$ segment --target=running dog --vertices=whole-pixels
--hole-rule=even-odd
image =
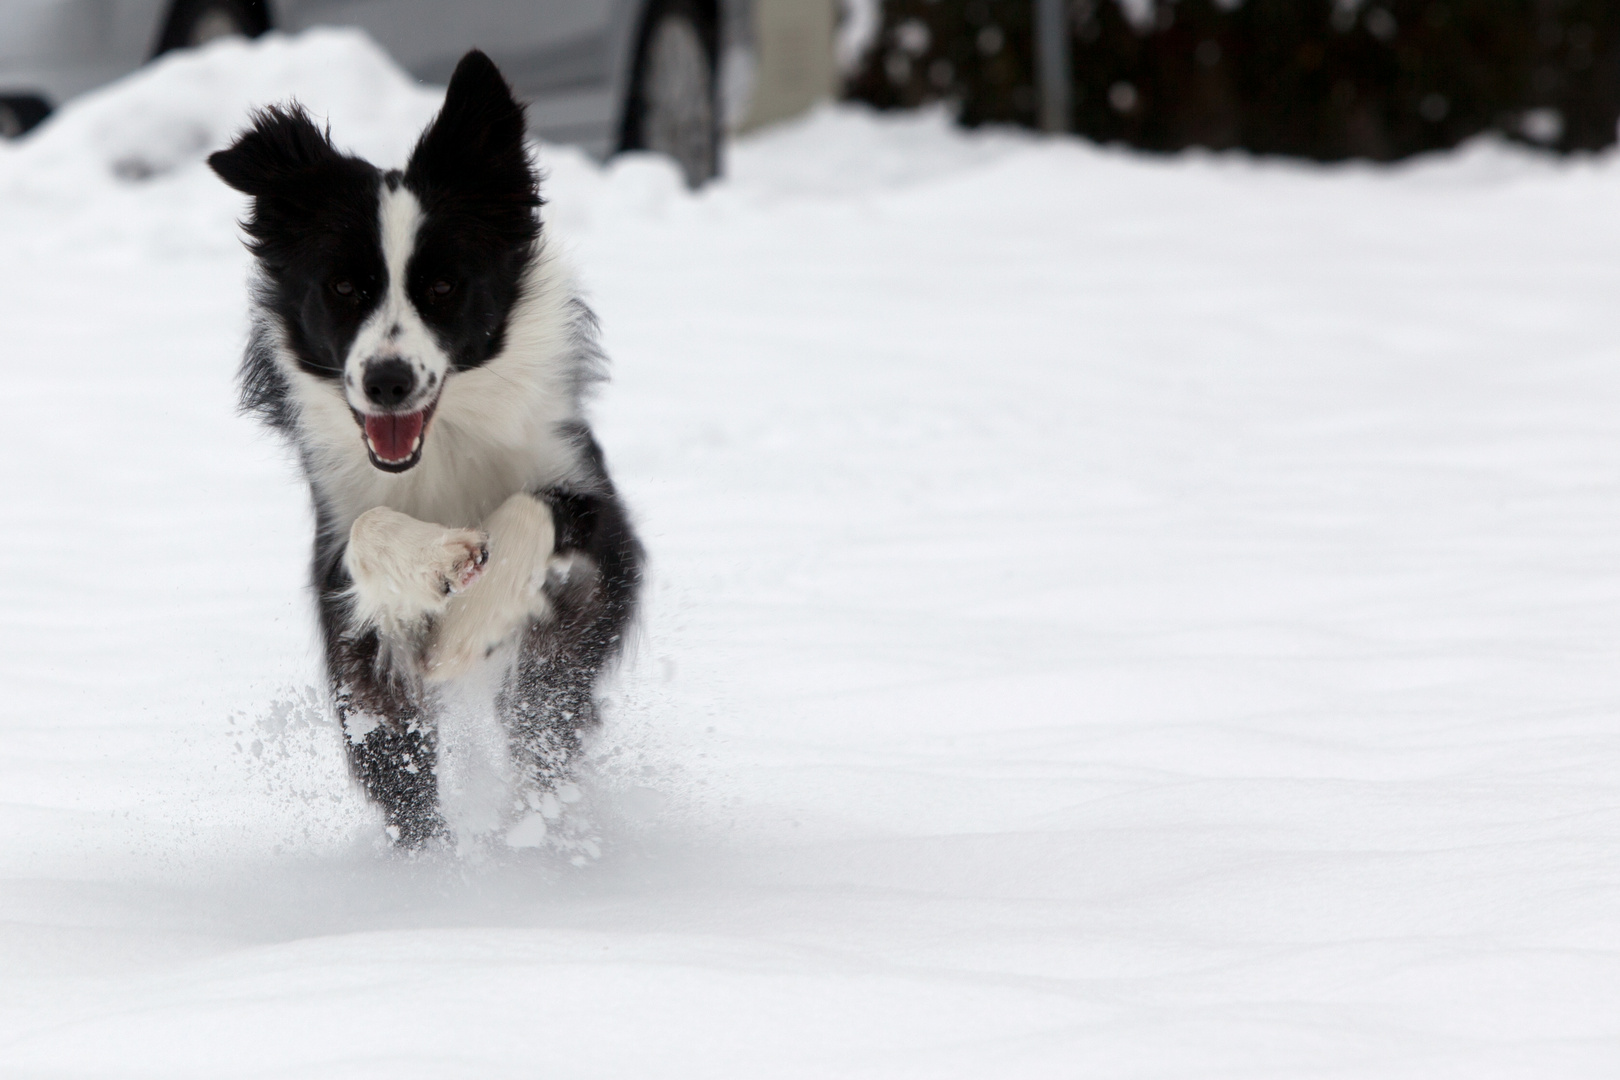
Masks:
[[[224,182],[253,198],[244,228],[256,263],[250,339],[240,373],[241,405],[291,442],[309,484],[316,517],[313,570],[328,677],[354,777],[386,815],[388,834],[402,846],[417,847],[445,831],[435,777],[437,720],[448,692],[483,687],[509,738],[520,791],[532,798],[565,780],[584,735],[595,723],[597,678],[619,651],[635,608],[643,555],[582,412],[583,393],[603,374],[595,321],[542,236],[537,176],[525,147],[525,113],[492,61],[474,50],[455,68],[442,109],[420,137],[404,170],[383,170],[344,152],[295,103],[261,110],[233,145],[208,159]]]

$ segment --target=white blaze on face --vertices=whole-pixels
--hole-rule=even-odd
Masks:
[[[415,392],[404,405],[419,410],[434,400],[442,388],[450,360],[422,320],[407,291],[407,269],[423,214],[414,194],[400,185],[391,191],[385,181],[379,193],[382,251],[387,273],[386,289],[382,302],[358,332],[345,362],[344,387],[349,404],[360,413],[378,412],[379,406],[367,400],[364,381],[367,365],[397,358],[410,366],[415,377]]]

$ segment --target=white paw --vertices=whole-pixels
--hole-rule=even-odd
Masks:
[[[554,528],[548,506],[530,496],[521,493],[510,498],[485,521],[488,533],[488,555],[478,590],[450,598],[425,656],[426,675],[432,682],[457,679],[525,632],[531,620],[545,615],[548,609],[542,588],[554,541]]]
[[[489,558],[488,537],[474,529],[452,529],[424,522],[381,506],[358,516],[350,530],[350,542],[343,558],[353,583],[354,618],[361,626],[377,626],[390,633],[444,610],[450,598],[471,588],[483,574]]]
[[[489,536],[477,531],[461,529],[448,531],[428,567],[433,581],[443,595],[449,596],[465,592],[483,576],[489,557]]]

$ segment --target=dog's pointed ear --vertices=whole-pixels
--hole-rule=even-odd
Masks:
[[[451,78],[442,109],[421,137],[412,154],[405,173],[406,185],[419,192],[445,190],[517,201],[529,206],[538,205],[537,184],[524,142],[526,127],[524,111],[495,64],[482,51],[472,50],[460,60]]]
[[[316,126],[301,106],[294,105],[274,106],[254,113],[252,126],[240,135],[230,147],[210,155],[208,164],[231,187],[254,197],[261,197],[282,192],[289,183],[296,183],[341,160],[343,156],[333,147],[327,134]]]

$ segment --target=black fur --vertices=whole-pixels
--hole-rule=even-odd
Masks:
[[[256,113],[253,127],[230,148],[211,155],[209,163],[228,184],[254,197],[252,212],[244,225],[262,274],[257,298],[262,312],[275,318],[288,348],[305,372],[330,379],[340,378],[345,357],[360,327],[382,298],[387,276],[382,258],[378,209],[378,169],[363,160],[340,153],[300,106],[275,106]],[[257,410],[267,390],[262,374],[251,388]],[[352,281],[354,292],[342,297],[332,288],[337,281]]]
[[[538,181],[524,149],[524,115],[491,60],[475,50],[457,65],[441,113],[422,135],[403,174],[382,174],[368,162],[339,152],[299,105],[275,106],[255,114],[253,126],[232,147],[212,154],[208,162],[229,185],[254,197],[253,210],[244,225],[262,272],[258,300],[261,311],[274,316],[288,348],[309,373],[337,379],[359,326],[374,312],[389,282],[379,237],[378,188],[381,181],[408,188],[424,207],[424,223],[407,270],[409,295],[460,371],[476,367],[501,351],[507,317],[538,234]],[[276,421],[277,376],[250,355],[246,381],[249,409]],[[454,283],[448,296],[433,291],[438,282]]]
[[[376,629],[353,630],[345,558],[349,520],[336,509],[319,461],[302,442],[290,373],[279,358],[283,349],[303,375],[339,383],[357,335],[390,288],[379,226],[380,189],[408,188],[423,209],[404,283],[409,301],[452,364],[446,382],[501,355],[508,319],[540,242],[538,181],[524,148],[524,115],[497,69],[482,53],[473,52],[456,67],[442,111],[420,138],[404,171],[384,173],[365,161],[342,153],[296,104],[264,109],[234,145],[210,157],[210,164],[227,183],[254,198],[244,227],[259,267],[254,327],[241,372],[242,408],[288,436],[300,448],[318,519],[312,571],[329,676],[354,775],[369,797],[381,804],[400,843],[418,845],[443,829],[435,798],[435,700],[397,653],[425,647],[435,628],[428,620],[412,642],[382,641]],[[516,668],[495,700],[519,761],[534,786],[552,786],[567,775],[585,734],[596,722],[595,687],[600,674],[619,652],[634,612],[643,554],[588,426],[576,419],[559,433],[578,455],[568,481],[527,493],[552,510],[558,555],[573,555],[568,571],[547,578],[551,617],[528,626]],[[576,300],[573,309],[575,399],[600,368],[593,316]]]
[[[525,117],[493,63],[481,52],[470,53],[460,62],[452,78],[443,110],[417,142],[402,182],[420,200],[426,217],[408,268],[409,293],[460,371],[480,365],[502,349],[506,317],[539,231],[536,209],[541,205],[537,180],[524,147]],[[430,288],[438,280],[458,282],[456,290],[437,298]]]

